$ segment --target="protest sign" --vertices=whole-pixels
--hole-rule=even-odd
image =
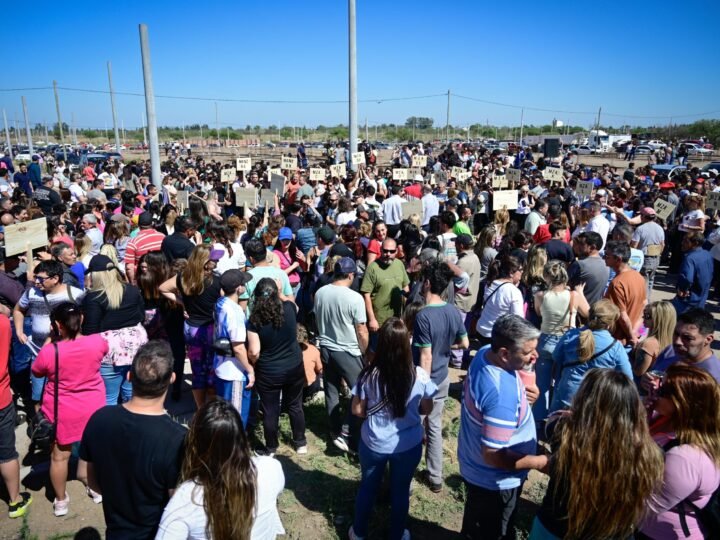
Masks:
[[[508,180],[513,182],[516,184],[520,182],[521,180],[521,171],[518,169],[510,168],[506,171],[506,175],[508,179]]]
[[[245,157],[241,158],[236,158],[236,169],[239,171],[250,171],[252,167],[252,162],[250,157]]]
[[[325,170],[321,168],[310,168],[309,175],[310,173],[309,179],[312,181],[324,181],[325,179]]]
[[[426,167],[427,165],[427,156],[425,155],[414,155],[412,158],[412,166],[415,167]]]
[[[263,189],[260,194],[259,199],[259,206],[268,207],[274,207],[275,203],[275,192],[270,189]]]
[[[423,212],[422,201],[415,199],[413,200],[408,200],[402,204],[401,208],[402,210],[402,218],[407,219],[413,214],[418,214],[422,220]]]
[[[465,169],[461,167],[453,166],[451,170],[451,177],[455,178],[457,179],[459,174],[465,172]]]
[[[5,256],[10,256],[26,252],[28,248],[33,249],[47,246],[48,242],[47,220],[42,218],[5,226],[4,230],[5,240]]]
[[[221,172],[221,182],[225,183],[228,182],[233,182],[236,178],[236,169],[234,168],[230,168],[226,169],[222,169]]]
[[[594,188],[594,184],[593,181],[578,181],[576,191],[579,197],[592,197],[592,193]]]
[[[505,191],[498,191],[493,193],[493,210],[496,211],[505,208],[508,210],[513,210],[517,208],[518,204],[518,190],[507,190]]]
[[[178,209],[182,212],[189,207],[189,192],[185,190],[178,190],[176,197],[177,205]]]
[[[416,175],[418,175],[422,176],[422,172],[421,168],[417,167],[411,167],[407,169],[407,172],[408,180],[414,180]]]
[[[267,173],[267,177],[268,181],[271,179],[272,175],[282,175],[282,170],[279,168],[270,168]]]
[[[665,221],[670,217],[676,208],[676,206],[664,200],[660,199],[656,199],[654,206],[658,218]]]
[[[397,180],[404,181],[408,179],[408,170],[406,169],[400,168],[396,168],[394,169],[393,170],[393,180]]]
[[[706,199],[706,209],[711,209],[720,210],[720,192],[708,192]]]
[[[365,157],[365,153],[363,152],[355,152],[351,154],[352,163],[355,165],[365,165],[366,163]]]
[[[431,174],[430,179],[430,185],[433,186],[437,184],[437,175],[435,174]]]
[[[508,185],[506,176],[504,175],[495,174],[492,180],[492,187],[495,188],[499,189],[504,188],[502,187],[507,188]]]
[[[347,174],[346,164],[342,163],[340,164],[330,166],[331,176],[339,178],[344,178]]]
[[[295,157],[287,156],[281,156],[281,169],[288,170],[297,170],[297,160]]]
[[[255,208],[257,205],[257,190],[254,188],[239,188],[235,190],[236,202],[236,207],[243,207],[246,205],[250,208]]]
[[[559,168],[553,167],[547,167],[543,172],[543,177],[553,183],[559,183],[562,185],[564,182],[564,177],[563,170]]]
[[[470,178],[471,174],[469,171],[464,171],[460,173],[459,173],[456,178],[459,184],[468,181],[466,180]]]
[[[285,182],[286,180],[284,175],[278,174],[272,174],[270,180],[270,191],[278,193],[278,197],[284,195],[285,187]]]

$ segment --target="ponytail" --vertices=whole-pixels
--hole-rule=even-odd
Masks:
[[[578,358],[580,362],[587,362],[593,355],[595,351],[595,342],[592,330],[588,328],[588,329],[581,331],[579,335]]]
[[[582,330],[579,335],[578,354],[578,360],[581,362],[586,362],[591,359],[595,351],[595,341],[593,331],[602,330],[613,331],[616,323],[620,315],[619,309],[609,300],[605,299],[601,299],[591,306],[589,314],[589,320],[586,329]]]

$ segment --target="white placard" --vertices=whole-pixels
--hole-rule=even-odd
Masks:
[[[506,172],[506,175],[509,181],[511,181],[517,184],[521,181],[521,173],[520,169],[508,168]]]
[[[239,188],[235,190],[236,202],[236,207],[243,207],[246,203],[249,208],[255,208],[257,205],[257,190],[253,188]]]
[[[464,171],[460,173],[459,173],[456,178],[459,183],[463,183],[467,181],[471,176],[471,173],[468,171]]]
[[[517,208],[518,204],[518,190],[507,190],[505,191],[498,191],[493,193],[493,211],[499,210],[505,208],[508,210],[513,210]]]
[[[252,170],[252,161],[250,157],[243,157],[241,158],[236,158],[236,168],[238,171],[242,171],[246,172]]]
[[[280,174],[272,174],[270,180],[270,192],[277,192],[279,197],[280,196],[284,195],[286,178]]]
[[[339,178],[344,178],[347,174],[346,164],[342,163],[340,164],[330,166],[331,176]]]
[[[577,181],[577,187],[576,191],[579,196],[584,197],[592,197],[592,193],[594,188],[594,184],[593,181]]]
[[[492,179],[492,187],[495,188],[499,189],[503,187],[507,188],[508,182],[507,184],[507,179],[505,175],[500,175],[496,174]]]
[[[720,210],[720,192],[708,192],[706,199],[706,209],[711,209]]]
[[[422,201],[418,200],[408,200],[401,205],[402,212],[402,218],[407,219],[413,214],[418,214],[422,220],[423,216],[423,212]]]
[[[351,159],[353,164],[356,165],[366,165],[365,154],[364,152],[355,152],[351,154]]]
[[[312,181],[324,181],[326,177],[325,173],[325,169],[321,168],[310,168],[309,173],[309,179]]]
[[[408,170],[403,168],[397,168],[393,169],[393,180],[397,180],[404,181],[408,179]]]
[[[234,182],[236,178],[236,169],[234,168],[231,168],[227,169],[222,169],[221,172],[221,182]]]
[[[556,182],[562,184],[564,183],[564,177],[563,170],[559,168],[553,167],[547,167],[543,172],[544,178],[554,183]]]
[[[182,212],[189,207],[189,192],[185,190],[178,190],[176,197],[177,205],[178,209]]]
[[[436,174],[431,174],[430,179],[430,184],[431,186],[435,186],[437,183],[437,178]]]
[[[267,177],[268,181],[271,179],[272,175],[282,175],[282,170],[279,168],[269,168],[268,171]]]
[[[5,226],[4,230],[5,240],[5,255],[10,256],[26,252],[28,248],[28,244],[31,249],[46,247],[48,242],[47,220],[42,218]]]
[[[453,166],[451,170],[451,177],[455,178],[457,179],[459,174],[465,172],[465,169],[461,167]]]
[[[297,170],[297,158],[289,156],[281,156],[281,169],[288,170]]]
[[[425,155],[413,155],[412,158],[412,166],[415,167],[426,167],[427,165],[427,156]]]
[[[664,220],[662,221],[667,221],[668,219],[676,209],[676,205],[674,205],[662,199],[656,199],[654,204],[654,208],[657,214],[658,218]]]

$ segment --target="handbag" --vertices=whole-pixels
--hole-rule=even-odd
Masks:
[[[234,353],[232,344],[231,340],[227,337],[214,337],[212,344],[212,348],[214,352],[220,355],[225,356],[233,357],[235,353]],[[213,313],[214,329],[217,329],[217,322],[216,313],[214,309]]]
[[[53,343],[55,354],[55,370],[54,393],[54,420],[51,422],[45,414],[40,409],[28,424],[27,433],[34,447],[44,452],[49,452],[56,438],[58,418],[58,401],[59,397],[58,393],[59,377],[59,353],[57,344]],[[44,386],[40,403],[41,407],[45,392]]]

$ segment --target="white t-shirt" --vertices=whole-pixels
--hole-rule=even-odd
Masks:
[[[603,250],[606,242],[610,227],[610,223],[603,215],[598,215],[590,219],[586,227],[586,232],[590,232],[590,231],[598,233],[602,237],[603,243]]]
[[[85,192],[79,184],[75,183],[71,183],[68,188],[70,192],[71,196],[71,202],[81,202],[81,198],[85,196]]]
[[[513,314],[524,317],[523,308],[524,301],[521,291],[513,283],[496,280],[486,287],[484,295],[484,305],[481,316],[476,326],[477,331],[484,337],[488,338],[491,336],[492,328],[499,317],[505,314]]]
[[[699,226],[701,218],[704,218],[704,212],[698,209],[696,209],[685,213],[682,217],[681,222],[678,226],[678,230],[685,232],[693,231],[693,229],[686,228],[689,226]]]
[[[236,343],[244,343],[246,339],[246,319],[242,308],[235,302],[223,296],[217,302],[215,308],[215,320],[214,331],[215,339],[225,337]],[[215,375],[224,381],[243,381],[245,377],[242,367],[235,356],[226,356],[216,353],[214,357]]]
[[[355,211],[354,210],[349,212],[338,213],[335,220],[337,226],[339,227],[345,225],[349,223],[353,223],[357,218]]]
[[[165,508],[155,540],[204,540],[208,538],[206,534],[207,517],[203,506],[204,496],[204,489],[193,481],[186,481],[179,486]],[[274,458],[265,456],[251,458],[257,470],[257,480],[256,511],[251,533],[251,540],[272,540],[285,533],[277,508],[277,498],[284,488],[285,480],[281,464]]]
[[[213,243],[213,249],[222,250],[224,253],[223,257],[217,261],[216,272],[218,275],[222,275],[226,270],[233,269],[239,269],[244,270],[246,259],[242,245],[234,242],[230,242],[230,246],[232,249],[232,256],[230,256],[228,250],[223,244],[217,243]]]

